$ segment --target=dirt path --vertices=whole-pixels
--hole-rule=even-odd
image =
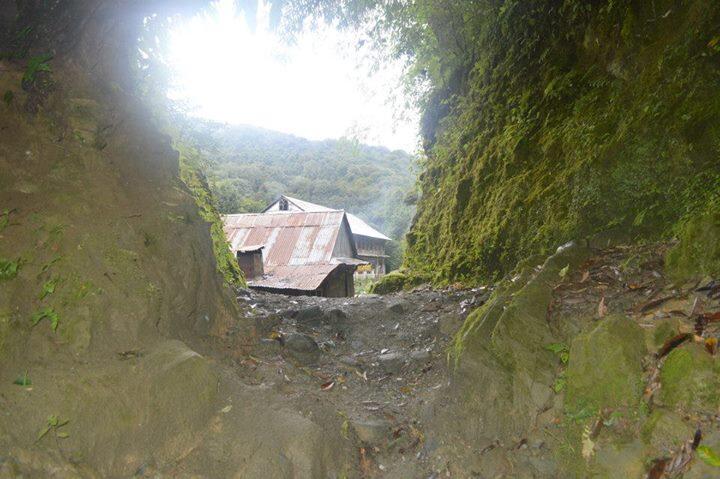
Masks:
[[[449,341],[470,310],[483,302],[490,293],[482,288],[474,290],[444,291],[424,290],[382,297],[374,296],[343,298],[291,297],[242,290],[239,299],[247,304],[261,338],[261,348],[252,354],[226,357],[242,380],[249,385],[271,387],[298,409],[307,415],[334,414],[339,418],[341,436],[357,449],[359,469],[362,476],[405,477],[426,477],[433,474],[425,460],[433,444],[426,441],[424,422],[432,397],[443,392],[448,383],[446,351]]]

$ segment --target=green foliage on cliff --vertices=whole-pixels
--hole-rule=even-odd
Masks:
[[[213,196],[201,168],[201,159],[198,153],[193,148],[178,143],[175,146],[180,153],[179,163],[181,179],[189,189],[199,209],[200,215],[209,225],[210,233],[217,269],[222,276],[226,284],[233,286],[246,286],[244,276],[230,250],[223,229],[223,223],[217,210]]]
[[[568,240],[604,231],[631,239],[649,239],[671,235],[680,220],[697,214],[716,188],[720,170],[720,59],[717,47],[720,30],[720,10],[712,2],[668,0],[660,1],[530,2],[507,0],[474,2],[474,11],[461,10],[455,20],[471,28],[454,29],[458,42],[448,42],[448,23],[440,21],[454,10],[440,11],[438,2],[424,1],[423,46],[432,45],[436,66],[431,63],[432,55],[416,55],[417,66],[423,66],[433,86],[425,101],[424,132],[428,154],[420,180],[422,193],[417,216],[408,236],[405,266],[440,283],[459,280],[471,283],[509,272],[520,259],[536,253],[545,254]]]
[[[694,213],[681,221],[677,228],[679,243],[669,251],[666,259],[668,270],[678,280],[685,280],[699,274],[718,278],[720,274],[720,199],[709,202],[707,208],[703,211]],[[720,194],[720,182],[716,191]]]

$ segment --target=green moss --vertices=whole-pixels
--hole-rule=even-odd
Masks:
[[[673,350],[668,356],[662,368],[660,376],[661,387],[660,394],[663,403],[671,407],[681,407],[688,408],[701,413],[714,413],[720,405],[720,365],[717,359],[706,352],[703,347],[695,344],[687,344]]]
[[[720,201],[712,201],[705,210],[688,216],[688,218],[678,226],[679,243],[669,251],[666,258],[667,270],[673,278],[679,281],[683,281],[695,276],[705,275],[715,277],[720,277]],[[720,182],[718,186],[720,192]]]
[[[667,340],[678,334],[681,323],[678,319],[666,319],[658,322],[658,323],[652,336],[653,346],[657,348],[661,347],[664,343]]]
[[[551,359],[551,354],[546,347],[548,343],[557,342],[548,333],[546,317],[552,294],[552,289],[561,279],[560,271],[574,269],[587,257],[588,249],[583,245],[571,244],[564,247],[546,260],[538,270],[536,261],[525,261],[520,273],[509,279],[500,282],[487,302],[469,315],[456,335],[450,349],[450,356],[457,364],[468,344],[479,341],[496,355],[498,360],[510,368],[516,367],[521,364],[533,370],[540,364],[548,364]]]
[[[667,454],[692,437],[695,429],[685,422],[680,415],[675,412],[659,409],[652,412],[652,413],[642,426],[641,435],[644,442],[652,447],[656,456]]]
[[[642,358],[646,352],[643,331],[633,320],[624,316],[612,316],[602,320],[594,329],[575,338],[572,343],[567,373],[567,389],[566,404],[569,410],[580,410],[588,408],[595,411],[605,407],[618,408],[623,406],[634,410],[640,401],[643,389],[642,374]]]
[[[422,193],[414,226],[408,234],[405,267],[429,277],[440,284],[458,281],[470,284],[500,277],[512,269],[519,260],[534,254],[546,254],[559,243],[603,232],[632,240],[666,238],[680,218],[717,189],[720,127],[713,119],[720,117],[720,81],[715,63],[718,56],[706,44],[716,33],[720,12],[704,0],[667,4],[673,14],[651,23],[645,20],[656,17],[648,3],[628,2],[563,3],[563,7],[553,8],[541,3],[529,5],[511,0],[491,15],[485,30],[474,32],[476,61],[466,80],[446,92],[447,114],[431,134],[436,140],[429,152],[420,181]]]
[[[216,206],[205,177],[201,170],[199,157],[194,150],[186,148],[180,148],[176,145],[180,151],[180,175],[182,180],[189,189],[199,209],[201,217],[209,224],[209,230],[218,272],[221,274],[226,284],[234,286],[247,286],[243,274],[236,260],[232,255],[223,230],[223,223]]]
[[[402,291],[409,279],[407,275],[398,271],[393,271],[384,276],[370,287],[369,292],[372,294],[387,294]]]

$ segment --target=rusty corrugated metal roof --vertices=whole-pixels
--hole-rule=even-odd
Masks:
[[[360,218],[350,213],[345,213],[351,230],[354,235],[359,235],[391,242],[391,239],[370,225]],[[280,195],[282,196],[266,207],[263,213],[278,213],[279,211],[273,207],[283,198],[296,207],[299,211],[314,212],[334,211],[327,207],[302,200],[284,195]]]
[[[278,266],[269,273],[260,278],[255,278],[247,283],[251,286],[275,289],[290,289],[308,291],[313,291],[320,287],[325,278],[335,269],[342,266],[341,264],[312,264],[308,265]]]
[[[341,264],[355,263],[337,258],[333,258],[332,254],[341,228],[347,228],[349,234],[349,227],[343,211],[332,210],[320,212],[293,212],[269,214],[241,214],[224,216],[224,230],[232,251],[241,251],[250,246],[264,245],[263,258],[265,275],[250,282],[250,286],[258,286],[279,289],[313,290],[319,287],[324,279]]]

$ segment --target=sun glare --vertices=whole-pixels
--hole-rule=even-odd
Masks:
[[[385,146],[392,149],[416,150],[418,140],[418,115],[412,112],[399,115],[395,105],[404,102],[398,85],[402,69],[401,62],[387,63],[378,71],[372,71],[366,52],[357,48],[359,36],[352,31],[342,31],[325,24],[305,29],[292,44],[286,43],[277,32],[270,28],[270,5],[264,0],[259,0],[255,27],[251,29],[245,17],[232,0],[219,0],[207,12],[175,25],[170,34],[169,62],[174,74],[172,86],[168,94],[171,99],[181,101],[189,106],[192,115],[217,121],[258,126],[317,140],[350,136],[367,143]]]

